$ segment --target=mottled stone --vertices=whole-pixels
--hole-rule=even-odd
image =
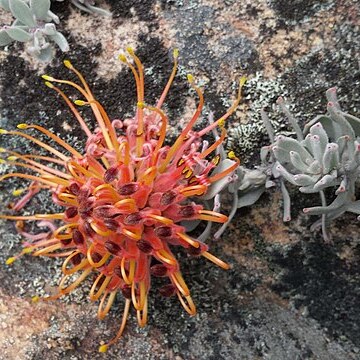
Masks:
[[[69,71],[60,64],[63,59],[70,59],[86,77],[96,96],[104,105],[111,118],[122,118],[132,115],[136,104],[136,91],[131,72],[116,59],[128,45],[133,46],[146,67],[146,102],[153,104],[160,95],[172,68],[171,48],[180,48],[180,69],[165,104],[173,135],[179,132],[196,106],[197,99],[186,82],[186,73],[192,73],[204,89],[206,104],[203,125],[210,110],[219,116],[229,107],[235,95],[239,75],[246,74],[249,80],[244,90],[244,100],[228,123],[228,148],[235,150],[247,167],[258,165],[260,147],[269,141],[258,113],[262,107],[267,111],[276,130],[286,133],[290,128],[273,103],[282,94],[302,124],[325,110],[324,90],[332,86],[337,86],[341,105],[350,113],[359,116],[360,54],[360,7],[358,1],[206,0],[107,0],[102,4],[113,12],[113,18],[94,17],[78,11],[66,1],[51,3],[61,20],[59,28],[68,38],[71,50],[66,55],[59,52],[51,64],[41,65],[24,52],[23,45],[17,43],[0,50],[0,80],[1,98],[0,127],[13,128],[17,123],[31,121],[49,128],[78,149],[84,145],[83,133],[62,101],[43,85],[39,75],[45,72],[60,78],[69,78]],[[227,273],[202,259],[178,253],[184,274],[198,308],[198,314],[191,318],[183,311],[176,298],[165,299],[155,290],[163,285],[160,279],[154,279],[149,309],[149,325],[144,329],[137,329],[135,313],[131,314],[123,339],[109,349],[108,358],[127,359],[207,359],[317,359],[359,359],[360,289],[360,251],[358,237],[359,228],[355,216],[347,215],[335,221],[330,228],[334,244],[325,244],[318,233],[310,233],[309,226],[313,220],[302,214],[302,208],[320,203],[316,197],[301,195],[290,189],[293,199],[292,222],[283,224],[281,198],[275,188],[265,193],[251,209],[241,209],[220,240],[209,240],[211,252],[233,265]],[[120,298],[104,321],[96,319],[97,304],[88,301],[89,281],[70,295],[54,302],[31,303],[31,296],[52,294],[61,277],[61,261],[24,256],[9,267],[4,265],[6,259],[21,251],[21,239],[11,222],[0,221],[0,359],[104,359],[97,351],[100,342],[110,339],[119,327],[123,302]],[[24,213],[59,211],[43,190],[29,204]],[[11,193],[22,186],[22,181],[10,179],[0,184],[0,202],[5,205],[14,200]],[[30,153],[38,150],[22,139],[1,136],[0,145]],[[9,22],[7,14],[0,9],[0,21]],[[8,165],[0,164],[1,173],[14,170]],[[69,90],[72,98],[79,98],[75,91]],[[86,118],[91,119],[90,112],[85,109]],[[32,223],[28,230],[37,230]]]

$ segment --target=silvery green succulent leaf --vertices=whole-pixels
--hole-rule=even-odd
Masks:
[[[304,135],[308,134],[310,129],[313,125],[317,123],[321,123],[322,126],[328,136],[332,141],[336,141],[339,137],[343,135],[340,128],[338,124],[333,121],[329,116],[323,115],[321,115],[316,117],[304,126]]]
[[[347,210],[348,211],[356,214],[360,214],[360,200],[359,200],[352,202],[348,205]]]
[[[239,179],[239,184],[237,187],[240,192],[245,192],[258,187],[263,187],[266,181],[267,176],[261,170],[257,169],[247,169],[243,167],[238,167],[237,172]],[[241,175],[240,177],[240,173],[241,171]]]
[[[53,35],[49,35],[49,36],[60,48],[63,52],[65,52],[69,51],[69,45],[66,39],[60,32],[57,32]]]
[[[309,166],[307,172],[307,173],[312,174],[320,174],[322,171],[322,167],[320,162],[316,160],[314,160]]]
[[[307,149],[303,146],[302,146],[300,142],[292,138],[283,136],[278,136],[275,143],[277,147],[286,153],[286,158],[282,153],[281,157],[287,159],[286,162],[290,162],[290,157],[289,153],[290,151],[294,151],[298,153],[304,163],[308,163],[312,161],[313,159],[311,155]],[[278,160],[280,160],[279,157]]]
[[[6,11],[10,11],[9,0],[0,0],[0,7],[4,8]]]
[[[304,127],[305,139],[301,140],[295,118],[289,112],[281,99],[279,104],[286,115],[298,138],[296,139],[281,135],[276,137],[271,145],[263,148],[261,153],[262,167],[265,174],[274,178],[274,182],[280,185],[284,202],[284,219],[288,219],[290,215],[290,198],[285,187],[284,180],[298,187],[301,193],[319,193],[322,206],[304,209],[305,213],[313,215],[322,215],[321,220],[316,222],[312,227],[313,230],[321,224],[324,240],[328,239],[326,229],[330,221],[348,211],[360,214],[360,200],[356,200],[356,188],[359,184],[360,168],[360,119],[346,113],[342,111],[336,96],[336,91],[333,87],[327,91],[328,104],[326,115],[317,116]],[[324,192],[325,188],[327,196],[332,200],[331,204],[327,206],[327,199]],[[268,118],[262,114],[263,119],[269,124]],[[272,156],[267,153],[269,148],[272,152]]]
[[[0,46],[4,46],[8,45],[15,40],[9,36],[6,31],[7,30],[2,29],[1,31],[0,29]]]
[[[310,176],[306,174],[296,174],[295,176],[294,174],[294,179],[297,185],[300,186],[308,186],[313,185],[317,182],[318,178],[318,176]]]
[[[92,13],[90,9],[89,9],[80,2],[76,0],[71,0],[71,1],[75,6],[81,10],[90,14]]]
[[[71,0],[71,3],[81,10],[88,13],[92,14],[96,14],[106,16],[111,16],[111,13],[104,9],[99,8],[95,6],[95,1],[91,0]],[[61,2],[64,0],[56,0]]]
[[[39,60],[44,62],[48,62],[49,61],[53,58],[54,54],[54,50],[52,46],[46,46],[48,47],[39,48],[29,47],[28,52]]]
[[[35,15],[36,19],[41,20],[45,20],[45,22],[48,18],[48,11],[50,10],[50,6],[51,4],[50,0],[30,0],[30,8],[31,12]]]
[[[284,99],[281,97],[279,97],[277,101],[277,103],[280,107],[282,111],[286,116],[288,120],[295,132],[297,137],[298,142],[299,141],[303,140],[303,134],[296,120],[289,110],[285,104]]]
[[[24,42],[26,42],[32,39],[32,36],[27,32],[26,31],[19,28],[17,28],[9,27],[5,29],[6,33],[13,39],[17,41]]]
[[[265,182],[265,187],[266,189],[271,188],[277,185],[276,184],[274,181],[268,180]]]
[[[349,123],[341,113],[337,110],[335,105],[332,103],[328,103],[328,104],[327,108],[330,115],[331,119],[337,123],[341,129],[342,133],[342,135],[347,135],[351,137],[351,140],[354,140],[356,138],[355,133],[353,129]]]
[[[276,163],[275,164],[276,169],[280,174],[283,177],[292,184],[294,185],[298,185],[297,184],[294,178],[294,175],[287,171],[285,167],[283,166],[278,162]]]
[[[291,161],[289,151],[280,147],[276,141],[275,143],[272,147],[272,152],[275,156],[276,159],[282,164],[290,163]]]
[[[44,25],[44,28],[43,33],[46,35],[55,35],[57,31],[56,32],[56,28],[54,24],[48,23]]]
[[[265,190],[265,186],[263,187],[261,187],[253,189],[248,192],[244,193],[245,194],[240,193],[237,204],[237,208],[240,208],[252,205],[257,201],[264,192]]]
[[[343,117],[349,122],[351,126],[354,130],[356,136],[359,137],[360,137],[360,119],[355,117],[355,116],[342,112],[340,112]]]
[[[29,30],[30,29],[29,26],[26,25],[22,23],[19,19],[15,19],[11,26],[14,27],[19,27],[25,30]]]
[[[323,163],[323,171],[324,173],[328,173],[332,170],[337,168],[339,165],[339,146],[335,143],[329,143],[326,148],[323,154],[322,165]]]
[[[289,153],[291,165],[292,164],[298,171],[303,172],[307,172],[309,165],[304,162],[300,156],[298,152],[294,151],[290,151]]]
[[[331,214],[333,210],[337,210],[343,208],[346,203],[348,199],[348,194],[346,193],[340,193],[330,205],[326,206],[322,206],[307,208],[303,208],[303,212],[310,215],[314,215]]]
[[[10,10],[14,17],[18,19],[24,24],[30,27],[35,27],[36,25],[35,17],[33,13],[31,11],[29,7],[24,1],[20,0],[9,0],[9,2]]]
[[[211,199],[216,195],[222,191],[229,183],[229,176],[227,176],[211,184],[206,193],[201,197],[203,200],[207,200]],[[216,175],[216,174],[224,171],[236,163],[234,161],[230,159],[223,159],[219,164],[214,170],[212,174],[212,175]]]
[[[55,52],[50,42],[52,41],[58,45],[62,51],[67,51],[69,47],[68,43],[63,35],[57,31],[55,25],[48,21],[59,22],[59,18],[50,11],[50,0],[0,0],[0,5],[4,8],[10,10],[15,19],[11,27],[8,26],[3,28],[4,32],[0,41],[0,46],[5,46],[10,42],[9,38],[13,40],[30,43],[26,45],[26,50],[33,56],[42,61],[50,61]]]
[[[311,193],[315,193],[319,192],[319,190],[314,189],[314,185],[310,185],[308,186],[303,186],[299,188],[299,190],[301,193],[305,193],[309,194]]]
[[[331,87],[333,88],[328,89],[325,94],[328,101],[333,103],[337,110],[341,110],[340,105],[337,98],[336,92],[336,88],[335,87]]]
[[[59,24],[60,22],[59,17],[55,14],[49,10],[48,13],[49,21],[53,20],[52,21],[56,24]]]
[[[336,177],[329,174],[325,174],[315,185],[314,183],[314,189],[318,191],[322,190],[328,187],[334,186],[336,183]]]
[[[90,5],[87,5],[87,7],[93,14],[97,14],[103,16],[111,16],[111,12],[108,11],[104,9]]]
[[[270,152],[271,148],[270,146],[263,146],[260,151],[260,156],[261,162],[265,162]]]
[[[190,232],[196,229],[200,223],[202,221],[198,220],[191,220],[187,221],[181,221],[181,226],[184,226],[187,232]]]
[[[317,135],[321,144],[323,151],[329,142],[329,138],[321,123],[319,122],[310,127],[310,134],[313,135]]]

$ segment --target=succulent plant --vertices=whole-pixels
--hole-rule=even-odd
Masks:
[[[0,6],[6,10],[11,12],[15,19],[11,26],[3,26],[0,30],[0,46],[5,46],[14,41],[18,41],[27,43],[27,51],[33,56],[42,61],[50,61],[54,55],[54,49],[50,42],[56,43],[64,53],[69,50],[69,46],[67,40],[61,33],[56,30],[56,25],[51,22],[59,23],[59,19],[50,9],[50,0],[0,0]]]
[[[96,2],[95,0],[70,0],[73,5],[74,5],[81,10],[91,14],[96,14],[106,16],[111,16],[110,12],[104,9],[95,6]],[[55,1],[61,2],[65,1],[63,0],[57,0]]]
[[[356,199],[355,191],[360,172],[360,119],[341,111],[336,95],[336,88],[331,88],[326,93],[328,101],[327,114],[318,116],[311,121],[301,130],[296,120],[285,105],[283,98],[278,98],[278,104],[287,117],[295,132],[296,138],[279,135],[275,137],[269,121],[264,112],[262,116],[269,134],[272,144],[262,148],[261,156],[263,161],[262,167],[266,174],[280,181],[283,192],[285,208],[284,219],[290,221],[290,201],[288,193],[284,184],[284,180],[298,187],[301,193],[319,193],[321,201],[321,206],[302,209],[305,213],[311,215],[321,215],[321,219],[312,225],[312,230],[321,225],[324,239],[329,240],[326,229],[330,221],[349,211],[360,215],[360,201]],[[332,201],[328,206],[325,194],[325,189],[333,189],[333,193],[327,192]]]

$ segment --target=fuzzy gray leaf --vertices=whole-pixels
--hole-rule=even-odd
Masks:
[[[316,193],[319,191],[315,189],[314,190],[314,185],[310,185],[308,186],[303,186],[299,188],[299,191],[302,193],[308,193],[306,194],[312,193]]]
[[[9,0],[0,0],[0,7],[1,7],[7,11],[10,11]]]
[[[263,146],[260,151],[260,158],[263,163],[265,162],[268,155],[270,151],[271,147],[269,146]]]
[[[336,178],[333,176],[328,174],[324,176],[314,185],[314,189],[317,191],[323,190],[324,189],[328,187],[336,185]]]
[[[275,167],[278,172],[288,181],[292,184],[294,185],[298,185],[297,184],[294,178],[294,175],[293,175],[289,172],[278,162],[277,162]]]
[[[282,148],[275,143],[274,147],[273,145],[272,147],[272,151],[277,161],[278,160],[281,164],[285,164],[290,163],[290,158],[289,151],[286,151],[288,150]]]
[[[341,114],[350,124],[354,130],[356,136],[360,137],[360,119],[352,115],[342,112],[341,113]]]
[[[229,180],[230,176],[227,176],[223,178],[211,184],[211,185],[208,189],[205,195],[201,196],[203,200],[207,200],[211,199],[220,192],[229,184]],[[230,167],[235,163],[233,160],[227,159],[223,159],[219,164],[212,173],[212,175],[214,175],[220,173],[224,171]]]
[[[66,39],[60,32],[57,32],[53,35],[48,36],[58,45],[63,52],[65,52],[69,51],[69,45]]]
[[[323,156],[322,162],[323,164],[323,172],[325,173],[329,173],[332,169],[336,169],[338,167],[339,163],[339,155],[338,151],[339,147],[336,143],[329,143],[327,146]]]
[[[291,162],[294,167],[301,172],[306,173],[308,169],[309,166],[303,162],[303,161],[298,153],[294,151],[290,151],[289,153]]]
[[[307,186],[312,185],[316,183],[318,177],[314,176],[310,176],[305,174],[296,174],[298,175],[294,175],[294,179],[298,186]]]
[[[352,202],[348,205],[347,210],[347,211],[352,212],[356,214],[360,214],[360,200]]]
[[[36,56],[39,60],[44,62],[48,62],[53,58],[54,54],[54,50],[52,46],[48,46],[48,47],[41,49],[39,53]]]
[[[56,29],[55,25],[51,23],[46,23],[48,24],[45,24],[43,32],[46,35],[55,35],[56,33]]]
[[[304,163],[308,163],[313,160],[311,155],[300,143],[300,142],[292,138],[283,136],[278,136],[277,139],[276,143],[279,147],[283,149],[289,153],[291,151],[295,151],[299,154],[301,158]]]
[[[338,124],[340,126],[342,133],[341,135],[346,135],[350,136],[351,140],[355,140],[356,137],[353,129],[349,123],[341,113],[337,110],[335,105],[334,104],[330,102],[327,107],[327,108],[332,120]]]
[[[97,14],[102,16],[106,16],[110,17],[112,15],[111,12],[108,11],[104,9],[90,5],[87,5],[87,7],[92,13]]]
[[[25,2],[24,2],[20,0],[11,0],[9,1],[10,9],[14,17],[19,20],[24,24],[30,27],[34,27],[36,26],[36,22],[35,21],[34,16],[30,9]]]
[[[46,20],[48,19],[48,15],[47,14],[50,9],[51,2],[49,1],[51,0],[30,0],[30,9],[37,19],[42,20]]]
[[[23,30],[19,28],[14,28],[10,27],[5,29],[6,33],[13,39],[17,41],[24,42],[30,41],[32,38],[32,36],[30,34]]]
[[[321,206],[309,208],[305,208],[304,207],[303,212],[310,215],[315,215],[330,214],[334,211],[339,210],[345,205],[347,200],[348,201],[346,193],[340,193],[330,205],[326,206]]]
[[[307,173],[317,175],[315,174],[320,174],[322,171],[322,167],[320,163],[316,160],[314,160],[309,166],[307,172]]]
[[[332,141],[336,141],[339,137],[343,135],[340,128],[338,124],[336,123],[328,116],[323,115],[319,115],[305,125],[304,130],[304,135],[308,134],[310,129],[313,125],[317,123],[321,123],[324,129],[328,136]]]
[[[265,187],[260,187],[256,189],[254,189],[252,190],[243,194],[240,194],[239,197],[237,204],[237,208],[241,208],[247,206],[253,205],[260,197],[264,192],[265,191]]]
[[[9,44],[15,40],[13,39],[9,36],[5,30],[0,30],[0,46],[5,46]]]
[[[310,134],[318,136],[321,146],[322,152],[324,152],[329,140],[328,136],[321,123],[319,122],[315,124],[310,128]]]
[[[57,15],[50,11],[49,10],[47,15],[49,16],[49,20],[50,18],[55,24],[59,24],[60,22],[59,17]]]
[[[310,135],[309,140],[309,145],[313,156],[315,160],[321,163],[323,156],[323,151],[320,140],[318,135]]]

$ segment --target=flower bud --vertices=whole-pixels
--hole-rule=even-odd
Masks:
[[[140,251],[141,251],[147,254],[151,253],[151,252],[153,249],[151,245],[148,241],[142,239],[138,241],[137,240],[136,244]]]
[[[176,291],[177,291],[176,287],[172,284],[168,284],[166,285],[165,285],[160,288],[159,289],[160,294],[165,297],[170,297],[174,295],[175,295]]]
[[[153,265],[150,269],[150,271],[153,276],[160,277],[166,276],[168,270],[167,267],[162,264],[155,264],[157,265]]]

